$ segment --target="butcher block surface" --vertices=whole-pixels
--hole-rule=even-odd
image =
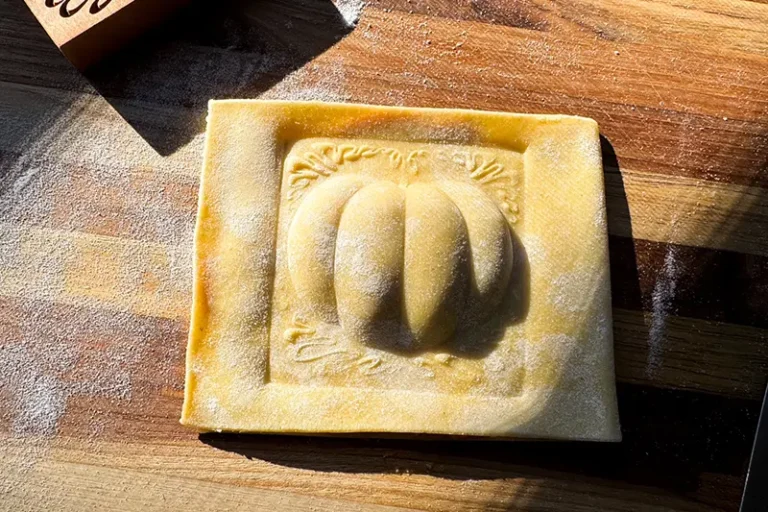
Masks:
[[[195,1],[131,46],[82,76],[64,59],[21,0],[0,1],[0,510],[36,510],[471,511],[737,511],[768,373],[768,6],[763,1],[597,0],[338,0]],[[582,115],[600,124],[608,210],[616,363],[623,442],[616,444],[490,441],[439,439],[200,435],[179,425],[191,289],[192,242],[207,101],[211,98],[271,98]]]

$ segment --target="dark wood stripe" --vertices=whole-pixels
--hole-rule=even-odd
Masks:
[[[84,90],[89,88],[88,84],[71,64],[65,59],[23,2],[3,2],[0,6],[0,45],[3,49],[0,53],[0,80],[54,87],[70,90]]]
[[[80,438],[89,438],[96,433],[109,439],[144,438],[168,439],[185,435],[176,421],[180,413],[184,376],[184,357],[188,327],[187,322],[147,317],[124,312],[51,303],[47,301],[0,297],[0,351],[7,365],[20,356],[24,362],[16,362],[19,371],[0,377],[13,393],[0,393],[0,430],[6,432],[19,427],[17,416],[23,402],[35,403],[41,390],[34,388],[35,381],[54,383],[52,407],[59,409],[42,411],[37,425],[26,421],[24,425],[26,434],[50,434],[48,430],[36,431],[46,418],[54,420],[58,434]],[[57,392],[67,400],[64,404],[55,403]],[[99,432],[85,431],[86,425]]]
[[[471,63],[479,60],[468,54],[461,59],[461,66],[444,74],[429,66],[418,68],[403,67],[403,73],[410,74],[408,82],[384,69],[358,66],[349,69],[344,78],[351,83],[363,82],[370,86],[349,96],[351,101],[418,107],[462,108],[549,114],[566,114],[590,117],[599,122],[601,131],[616,148],[621,169],[768,188],[768,124],[763,120],[734,119],[735,112],[723,117],[697,113],[694,106],[687,113],[656,106],[623,104],[613,98],[587,99],[575,91],[555,90],[556,85],[540,83],[514,83],[498,69],[473,68]],[[320,59],[317,74],[331,73],[335,63]],[[519,57],[512,54],[498,57],[500,61],[513,61]],[[382,60],[397,58],[377,50]],[[533,68],[508,73],[537,73]],[[480,54],[486,52],[484,48],[476,47],[474,51]],[[604,73],[608,70],[601,69],[593,72]],[[436,94],[435,89],[442,90],[443,94]]]
[[[765,314],[765,299],[768,295],[768,258],[760,256],[696,247],[692,247],[611,236],[609,242],[613,307],[650,312],[662,306],[666,315],[677,316],[763,328],[768,328],[768,319]]]
[[[438,17],[452,20],[477,22],[540,31],[548,31],[550,24],[546,9],[533,2],[515,2],[484,0],[474,0],[470,2],[457,2],[450,0],[428,3],[409,0],[373,0],[366,3],[369,7],[374,8],[399,11],[404,13]]]
[[[614,13],[609,5],[599,6],[584,2],[573,4],[569,2],[556,1],[546,2],[536,1],[516,2],[512,0],[479,0],[458,4],[450,0],[432,1],[427,4],[413,0],[368,0],[367,6],[389,11],[393,10],[401,12],[462,21],[478,22],[534,30],[546,30],[553,25],[560,29],[564,23],[569,23],[594,33],[603,38],[619,39],[618,34],[627,37],[627,32],[634,35],[634,31],[628,30],[639,21],[625,15],[622,20],[626,25],[622,27],[610,26]],[[702,7],[677,4],[675,7],[720,17],[749,21],[755,20],[747,14],[740,14],[710,6],[706,9]],[[766,0],[747,0],[764,4]],[[672,7],[669,2],[653,2],[658,3]],[[728,4],[723,1],[723,7],[727,8]]]
[[[667,69],[655,92],[647,92],[648,98],[624,105],[612,85],[599,83],[606,74],[616,77],[617,82],[642,82],[642,70],[604,67],[586,59],[575,47],[573,54],[584,58],[583,63],[564,70],[544,56],[532,63],[520,35],[505,48],[489,47],[483,40],[462,46],[460,53],[448,57],[411,47],[376,43],[377,60],[366,58],[370,49],[364,38],[341,42],[355,52],[353,60],[367,63],[349,68],[344,78],[351,83],[363,82],[369,85],[350,98],[355,102],[578,115],[595,118],[600,125],[601,131],[610,140],[618,155],[617,164],[626,169],[768,188],[768,125],[759,113],[766,108],[757,80],[744,91],[756,103],[747,118],[740,118],[735,105],[722,115],[713,115],[705,109],[712,101],[699,100],[700,105],[676,97],[691,89],[691,84],[672,85],[689,79],[686,71]],[[570,90],[570,82],[591,81],[583,75],[596,76],[590,91]],[[333,61],[320,59],[318,73],[332,73]],[[481,67],[478,62],[487,62],[489,52],[496,66]],[[394,33],[377,35],[383,41],[396,37]],[[704,57],[694,66],[703,67],[711,61]],[[390,70],[393,67],[408,75],[408,80]],[[687,104],[685,111],[677,110],[673,104]],[[413,61],[430,63],[421,67],[409,64]],[[497,41],[498,35],[488,37],[487,44]],[[659,101],[657,94],[669,99]]]

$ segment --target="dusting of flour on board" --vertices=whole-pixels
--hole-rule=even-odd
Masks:
[[[350,27],[356,26],[365,6],[365,2],[361,0],[335,0],[335,4],[346,24]]]
[[[4,159],[0,183],[0,292],[16,315],[0,327],[4,340],[0,345],[0,425],[12,436],[53,437],[58,431],[70,400],[80,397],[99,397],[121,401],[133,396],[132,375],[151,357],[160,382],[179,387],[181,380],[171,378],[174,366],[182,362],[191,276],[191,255],[204,122],[190,140],[166,157],[159,154],[101,97],[81,93],[68,102],[55,95],[38,98],[39,113],[10,114],[3,135],[3,152],[12,157]],[[274,99],[349,101],[345,88],[345,61],[331,57],[322,65],[310,63],[288,75],[262,96]],[[338,8],[349,26],[356,24],[365,2],[340,0]],[[252,71],[257,75],[293,57],[281,54],[276,62],[261,64]],[[157,344],[165,348],[159,359],[149,351]],[[95,340],[108,341],[96,351],[87,343]],[[100,431],[97,413],[90,433]],[[154,342],[160,336],[173,341],[166,344]],[[76,308],[78,314],[64,315],[68,308]]]
[[[181,389],[180,371],[182,367],[191,271],[191,248],[202,137],[196,137],[167,158],[156,153],[102,98],[84,94],[65,104],[58,96],[40,97],[40,114],[16,118],[12,111],[7,120],[16,130],[2,139],[4,157],[0,179],[0,307],[3,311],[0,334],[0,447],[22,454],[13,464],[22,469],[31,467],[46,454],[46,441],[59,434],[72,403],[77,401],[78,413],[86,418],[76,435],[91,439],[110,427],[115,411],[135,397],[159,388]],[[37,449],[26,446],[35,439]],[[24,449],[12,448],[24,441]]]
[[[346,79],[344,59],[336,57],[332,59],[328,65],[322,66],[315,63],[311,63],[291,73],[269,90],[261,95],[259,99],[274,100],[314,101],[335,102],[345,102],[353,99],[346,89],[345,85]]]
[[[652,315],[648,335],[648,342],[649,346],[646,372],[649,377],[653,377],[660,369],[663,363],[663,346],[666,334],[666,323],[669,316],[672,312],[672,304],[676,295],[677,281],[680,270],[677,258],[677,250],[676,246],[670,246],[667,251],[661,273],[657,278],[652,295]]]

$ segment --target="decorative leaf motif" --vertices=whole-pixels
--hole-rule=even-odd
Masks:
[[[477,153],[457,152],[454,157],[454,161],[466,169],[471,179],[482,186],[487,187],[494,191],[502,212],[510,223],[515,223],[518,219],[519,206],[513,201],[516,197],[516,192],[513,187],[517,184],[516,179],[493,157],[487,157]]]
[[[373,375],[379,373],[383,370],[381,358],[374,356],[364,356],[357,359],[353,364],[365,375]]]
[[[299,337],[315,335],[316,331],[314,328],[310,327],[301,319],[295,314],[292,321],[293,327],[287,328],[283,335],[285,341],[291,344],[297,343],[296,342]]]
[[[409,153],[406,159],[408,167],[408,171],[415,175],[417,175],[420,169],[419,168],[417,158],[423,157],[427,155],[426,151],[422,149],[418,150],[414,150]]]
[[[312,145],[312,150],[300,156],[292,156],[287,160],[289,189],[288,200],[294,199],[304,189],[321,177],[327,177],[338,171],[340,167],[349,162],[354,162],[364,158],[371,158],[381,154],[387,156],[391,165],[397,168],[403,165],[403,155],[399,150],[392,148],[375,148],[365,145],[358,146],[349,144],[317,143]]]
[[[320,337],[316,337],[304,342],[298,343],[295,350],[294,357],[294,361],[299,362],[313,362],[333,355],[346,353],[346,350],[338,348],[330,348],[335,346],[336,342],[328,338]]]
[[[471,178],[483,184],[490,184],[505,178],[503,166],[495,161],[493,157],[490,161],[486,161],[482,156],[474,155],[472,162],[473,163],[470,175]]]
[[[289,189],[287,194],[288,200],[293,200],[320,177],[327,177],[337,172],[339,168],[347,163],[382,155],[387,157],[391,166],[395,169],[405,166],[407,171],[414,175],[418,174],[420,170],[418,160],[428,154],[424,149],[412,150],[404,157],[401,151],[388,147],[375,148],[367,145],[316,143],[311,146],[311,150],[300,156],[293,155],[287,160]],[[519,206],[515,201],[517,192],[514,188],[517,184],[516,178],[494,157],[468,151],[457,151],[453,156],[453,161],[465,168],[471,179],[483,187],[490,188],[500,207],[509,222],[514,223],[518,220]]]
[[[345,369],[355,369],[365,375],[374,375],[385,370],[382,359],[375,355],[367,355],[344,348],[331,336],[317,336],[317,329],[308,325],[305,321],[295,314],[292,319],[291,324],[284,332],[283,337],[286,342],[293,346],[292,353],[293,362],[304,363],[311,363],[330,358],[334,358],[342,362]]]
[[[402,165],[403,160],[402,153],[398,150],[391,148],[381,148],[377,151],[388,156],[391,164],[393,167],[398,168]]]
[[[309,326],[299,315],[294,314],[289,327],[284,332],[283,338],[291,345],[291,352],[293,361],[299,363],[315,363],[322,360],[333,360],[341,365],[333,367],[340,371],[356,371],[365,376],[372,376],[378,374],[394,372],[398,369],[390,364],[378,354],[365,350],[352,349],[341,345],[335,335],[326,335],[322,327],[317,328]],[[420,370],[424,378],[433,379],[439,373],[453,371],[452,364],[456,357],[447,353],[435,353],[417,357],[408,362]]]

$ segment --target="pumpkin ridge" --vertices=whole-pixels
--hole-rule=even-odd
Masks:
[[[470,250],[470,293],[467,297],[466,307],[464,317],[465,322],[474,323],[488,316],[490,308],[495,307],[502,299],[510,282],[514,259],[511,228],[499,206],[481,189],[465,183],[453,181],[442,181],[436,185],[448,195],[460,211],[467,226]]]
[[[313,311],[326,321],[333,322],[337,320],[337,305],[333,273],[340,218],[350,199],[366,186],[366,180],[355,177],[338,177],[343,183],[323,182],[316,190],[327,201],[318,203],[317,196],[308,196],[295,213],[288,231],[288,265],[294,287],[302,301]],[[320,268],[313,271],[301,267],[311,261]],[[324,250],[330,253],[327,258],[319,258],[316,250]],[[337,206],[341,208],[333,208],[340,195],[349,195]],[[318,224],[318,219],[328,216],[328,224]],[[322,238],[318,238],[318,229],[323,230]],[[310,255],[308,247],[313,248]]]
[[[466,265],[469,242],[465,223],[460,210],[447,194],[431,183],[418,183],[408,187],[406,206],[413,201],[416,213],[412,215],[406,212],[406,226],[405,256],[403,321],[413,336],[413,344],[419,348],[430,348],[443,343],[452,337],[458,324],[460,313],[467,295],[469,277]],[[424,250],[423,245],[425,241],[414,242],[409,236],[432,238],[431,246]],[[416,267],[418,271],[408,270],[409,265]]]
[[[385,180],[372,183],[364,187],[351,199],[339,223],[339,238],[336,245],[335,278],[339,320],[345,331],[355,333],[361,342],[376,346],[387,346],[391,340],[392,328],[400,322],[398,300],[403,281],[401,261],[404,255],[399,232],[405,229],[404,209],[405,195],[393,182]]]

